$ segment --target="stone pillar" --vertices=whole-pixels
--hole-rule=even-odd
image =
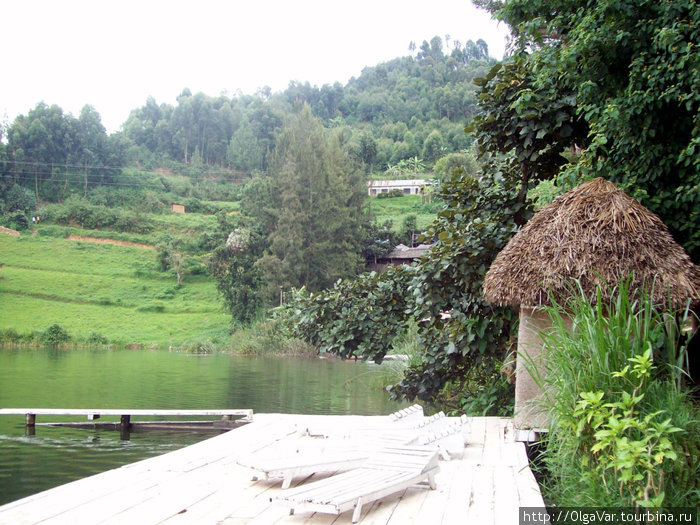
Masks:
[[[544,375],[543,361],[544,357],[542,340],[539,336],[540,331],[548,330],[552,327],[549,317],[540,309],[521,305],[518,338],[518,346],[516,366],[515,407],[513,422],[516,429],[547,429],[547,420],[546,415],[537,404],[542,395],[542,391],[528,370],[535,366],[540,375]]]

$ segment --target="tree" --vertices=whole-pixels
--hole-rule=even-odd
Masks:
[[[187,269],[185,265],[185,258],[182,252],[178,250],[174,250],[170,252],[168,259],[168,263],[170,268],[176,276],[177,284],[178,288],[182,286],[182,281]]]
[[[435,400],[448,381],[471,394],[498,378],[498,361],[504,358],[516,315],[510,308],[494,307],[483,300],[481,289],[483,278],[491,262],[518,228],[515,219],[522,207],[518,200],[519,181],[517,177],[505,178],[498,173],[473,175],[458,170],[440,186],[439,193],[446,205],[424,235],[436,242],[417,267],[411,287],[413,319],[418,321],[418,344],[424,351],[422,362],[411,364],[400,384],[391,387],[392,397],[411,399]],[[466,381],[476,368],[481,372],[473,382]]]
[[[84,194],[86,194],[89,181],[104,183],[112,182],[113,172],[107,167],[106,162],[108,154],[106,130],[102,124],[100,115],[92,106],[86,105],[82,108],[77,124],[78,128],[74,162],[83,166],[84,184]]]
[[[621,0],[587,2],[586,9],[565,0],[515,0],[511,1],[479,0],[478,3],[511,26],[519,49],[532,51],[526,67],[535,88],[555,84],[561,97],[572,97],[576,116],[590,128],[587,138],[578,145],[583,148],[580,159],[566,170],[564,179],[570,186],[584,177],[602,176],[618,184],[662,218],[678,242],[683,245],[695,261],[700,260],[700,158],[697,151],[700,143],[700,53],[698,47],[698,10],[695,0],[671,0],[660,2],[631,3]]]
[[[413,283],[414,317],[423,320],[418,327],[419,344],[425,349],[424,362],[410,366],[401,383],[393,387],[392,394],[399,397],[433,400],[445,394],[444,387],[450,385],[476,399],[485,392],[502,400],[509,399],[506,383],[494,391],[492,386],[499,383],[499,363],[506,357],[517,320],[513,311],[506,307],[496,307],[484,301],[481,290],[484,276],[494,258],[531,214],[526,194],[538,179],[554,176],[567,159],[562,155],[576,138],[585,134],[585,129],[576,118],[572,98],[564,96],[554,83],[537,85],[528,67],[528,56],[522,53],[506,64],[494,66],[485,79],[478,81],[481,90],[479,98],[483,111],[468,129],[475,133],[482,173],[460,169],[453,171],[441,185],[440,195],[446,206],[425,235],[437,241],[418,269]]]
[[[270,246],[266,254],[258,263],[264,270],[269,284],[269,296],[278,293],[279,285],[286,288],[306,286],[310,291],[320,290],[340,278],[355,275],[361,264],[360,245],[365,189],[361,176],[353,167],[346,152],[341,149],[336,137],[327,133],[318,120],[314,118],[308,105],[304,105],[289,121],[278,137],[270,168],[279,196],[279,204],[273,229],[269,236]]]
[[[261,149],[248,121],[244,120],[238,129],[233,135],[228,145],[226,154],[228,163],[234,169],[249,174],[262,169],[263,155],[262,147]]]
[[[377,155],[377,143],[373,136],[365,131],[359,134],[357,149],[357,156],[362,163],[366,173],[370,173]]]
[[[433,130],[424,141],[422,155],[428,162],[433,162],[439,158],[442,154],[444,149],[444,144],[442,136],[438,130]]]
[[[240,323],[249,323],[254,320],[264,302],[261,292],[263,282],[262,269],[255,264],[261,255],[267,243],[255,225],[243,220],[237,220],[235,224],[228,222],[222,214],[219,218],[219,232],[229,232],[224,242],[215,249],[208,261],[209,270],[216,280],[218,293],[232,317],[232,321]]]
[[[78,139],[78,122],[70,115],[64,115],[63,110],[57,105],[47,106],[44,102],[40,103],[25,116],[18,116],[8,130],[8,150],[10,159],[13,163],[14,180],[28,186],[32,186],[37,200],[42,191],[44,182],[53,178],[56,173],[55,167],[65,168],[73,159]],[[56,198],[55,192],[49,192],[51,197]]]
[[[467,129],[478,134],[478,158],[485,164],[491,163],[505,155],[509,155],[520,179],[518,199],[524,211],[527,193],[538,179],[552,179],[567,161],[564,152],[586,138],[587,126],[576,116],[575,97],[569,90],[554,83],[551,78],[543,79],[538,83],[531,70],[532,57],[522,52],[504,63],[493,66],[486,77],[475,81],[481,88],[479,99],[483,113],[477,115]],[[522,215],[515,218],[519,225],[523,226],[525,219]]]
[[[437,160],[434,167],[434,172],[437,177],[441,179],[448,179],[456,170],[462,170],[468,175],[472,176],[476,175],[478,168],[475,156],[471,151],[461,151],[463,152],[451,153]]]
[[[419,326],[419,340],[426,352],[423,363],[409,368],[403,381],[392,389],[393,395],[410,398],[435,399],[446,384],[458,385],[458,390],[469,388],[469,372],[479,370],[481,386],[498,376],[495,360],[504,358],[516,323],[514,311],[485,303],[481,292],[483,276],[498,252],[531,214],[526,194],[538,179],[549,179],[563,173],[559,181],[574,184],[583,176],[602,175],[624,185],[664,219],[691,254],[697,258],[700,156],[694,154],[698,139],[698,84],[697,11],[692,0],[632,4],[615,0],[589,2],[585,9],[571,1],[513,0],[506,2],[483,0],[478,1],[511,25],[520,48],[506,63],[496,66],[479,84],[482,113],[468,129],[475,133],[484,173],[471,178],[457,172],[442,188],[442,196],[447,205],[427,234],[438,240],[414,280],[415,317],[428,320]],[[439,313],[450,310],[451,316],[444,321]],[[575,153],[584,148],[579,159]]]
[[[27,188],[14,184],[5,195],[5,211],[10,212],[18,211],[26,214],[32,211],[36,206],[36,200],[34,194]]]

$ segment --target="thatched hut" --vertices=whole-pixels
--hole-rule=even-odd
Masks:
[[[598,178],[578,186],[539,210],[533,217],[509,242],[493,262],[484,280],[484,295],[487,301],[520,306],[520,321],[516,375],[515,423],[517,428],[541,428],[547,424],[532,403],[542,393],[523,366],[528,356],[536,363],[541,359],[542,343],[537,333],[549,327],[549,320],[537,307],[548,304],[552,295],[559,301],[566,297],[573,279],[577,279],[586,293],[590,295],[599,284],[615,285],[633,272],[632,288],[654,283],[654,300],[664,305],[670,297],[673,307],[684,307],[689,299],[696,304],[700,299],[700,267],[694,265],[681,246],[675,242],[660,218],[608,181]]]

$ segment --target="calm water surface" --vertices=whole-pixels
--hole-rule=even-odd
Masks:
[[[400,406],[390,401],[381,387],[383,371],[379,366],[335,360],[317,360],[252,358],[219,354],[195,355],[162,351],[128,350],[0,350],[0,408],[123,408],[166,409],[251,408],[256,412],[386,415]],[[66,482],[179,448],[213,435],[209,432],[177,431],[132,432],[128,440],[121,439],[118,431],[37,426],[33,436],[25,431],[24,416],[0,416],[0,505]],[[81,421],[80,417],[37,416],[37,422],[68,420]]]

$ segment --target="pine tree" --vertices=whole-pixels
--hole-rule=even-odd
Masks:
[[[360,239],[363,217],[364,189],[361,175],[355,168],[335,137],[327,132],[318,120],[314,118],[308,105],[304,105],[290,120],[278,137],[269,172],[276,183],[279,201],[277,220],[269,237],[270,249],[259,262],[267,277],[271,298],[279,292],[279,285],[286,288],[304,286],[313,291],[329,286],[337,279],[353,275],[361,268]]]

